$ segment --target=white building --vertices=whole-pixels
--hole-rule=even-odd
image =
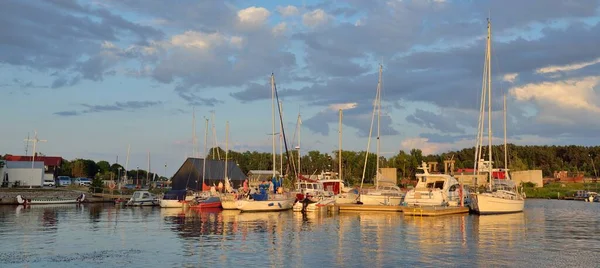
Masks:
[[[32,162],[26,161],[3,161],[4,167],[0,169],[0,174],[3,183],[1,185],[4,187],[11,187],[15,185],[15,183],[20,186],[25,186],[42,187],[44,179],[44,162],[40,161],[36,161],[32,169]]]

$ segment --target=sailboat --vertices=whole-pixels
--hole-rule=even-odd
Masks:
[[[260,192],[258,193],[251,194],[252,199],[237,200],[237,208],[243,212],[255,212],[278,211],[293,209],[292,208],[296,200],[295,196],[283,193],[270,193],[267,185],[259,185]],[[276,170],[276,157],[275,140],[276,136],[275,129],[275,93],[276,95],[275,78],[272,73],[271,78],[272,108],[272,163],[272,175],[275,179],[277,175]],[[281,117],[281,111],[279,108],[279,113]]]
[[[237,210],[237,195],[233,193],[232,194],[231,183],[228,176],[229,175],[228,170],[228,150],[229,128],[229,122],[227,122],[226,125],[225,159],[225,172],[224,176],[225,186],[225,193],[221,193],[221,205],[223,209],[228,209]]]
[[[204,209],[207,208],[221,208],[221,201],[220,196],[212,191],[203,191],[197,194],[195,199],[190,202],[190,208]],[[207,146],[208,128],[208,119],[206,119],[205,128],[205,144],[203,162],[202,186],[204,189],[205,182],[205,178],[207,174],[206,169]]]
[[[475,173],[483,172],[487,171],[489,178],[488,186],[485,192],[481,193],[472,193],[470,207],[473,212],[480,214],[493,214],[522,212],[524,208],[524,195],[518,191],[516,185],[510,178],[507,167],[506,125],[506,97],[504,100],[504,140],[505,168],[501,169],[493,168],[492,153],[492,129],[491,116],[492,106],[491,99],[492,95],[491,78],[491,23],[488,18],[487,31],[488,31],[486,49],[481,101],[480,114],[478,126],[478,132],[475,157]],[[482,158],[483,144],[483,136],[485,121],[485,112],[486,104],[488,109],[488,160],[486,161]],[[494,174],[502,174],[503,172],[505,179],[494,179]]]
[[[404,194],[394,181],[385,185],[380,185],[380,181],[382,181],[379,163],[380,153],[380,127],[381,105],[381,96],[382,74],[382,66],[380,63],[379,70],[379,76],[376,96],[374,104],[373,117],[377,112],[377,142],[376,146],[377,154],[376,174],[375,183],[375,189],[372,189],[366,193],[361,193],[359,197],[360,202],[365,205],[400,205],[404,196]],[[365,158],[368,158],[368,148],[370,144],[370,134]],[[363,170],[363,182],[366,169],[367,162],[365,159],[365,166]],[[370,132],[371,134],[373,121],[372,119]]]

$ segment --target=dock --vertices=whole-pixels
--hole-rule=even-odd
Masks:
[[[405,216],[438,216],[458,214],[462,214],[469,213],[469,207],[404,207],[403,211]]]
[[[334,209],[341,211],[383,211],[396,212],[400,212],[404,211],[402,206],[384,205],[373,205],[351,204],[336,204],[335,206],[334,204]]]
[[[92,193],[94,194],[90,194],[94,197],[99,197],[105,199],[129,199],[133,196],[131,195],[112,194],[104,193]]]

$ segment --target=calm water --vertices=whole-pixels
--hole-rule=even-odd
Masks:
[[[430,218],[410,217],[395,213],[343,213],[332,215],[326,212],[302,214],[295,212],[252,214],[229,211],[217,211],[201,212],[154,208],[120,208],[105,204],[18,207],[12,206],[0,206],[0,267],[232,267],[241,265],[248,267],[389,267],[457,265],[469,267],[509,266],[530,267],[600,267],[600,204],[573,201],[527,200],[525,213],[487,216],[463,215]]]

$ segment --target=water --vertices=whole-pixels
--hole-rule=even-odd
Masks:
[[[427,218],[404,216],[400,213],[342,213],[334,215],[323,212],[309,213],[305,215],[292,211],[273,213],[241,213],[234,211],[213,211],[201,212],[154,208],[120,208],[105,204],[33,206],[29,208],[10,206],[0,206],[0,267],[230,267],[242,265],[246,267],[381,267],[442,266],[487,267],[491,266],[532,267],[599,267],[600,260],[600,204],[571,201],[543,200],[527,200],[525,213],[487,216],[461,215]]]

